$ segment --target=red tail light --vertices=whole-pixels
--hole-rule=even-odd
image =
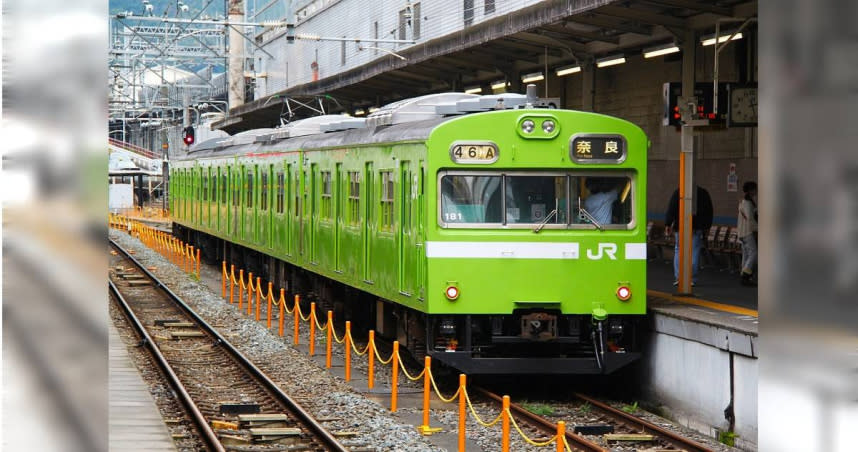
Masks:
[[[450,286],[445,290],[445,294],[448,299],[452,301],[457,299],[459,295],[459,289],[454,286]]]
[[[625,301],[629,300],[632,294],[630,289],[626,286],[620,286],[617,290],[616,294],[619,300],[624,301]]]

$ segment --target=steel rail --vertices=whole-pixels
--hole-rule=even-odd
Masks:
[[[574,393],[574,396],[594,407],[618,422],[640,428],[645,432],[659,437],[673,446],[691,452],[714,452],[707,447],[638,417],[612,407],[602,402],[585,395],[578,393]]]
[[[178,395],[181,402],[190,415],[204,442],[210,450],[221,452],[226,451],[217,436],[207,422],[203,414],[193,401],[191,397],[153,340],[112,281],[108,280],[110,292],[114,297],[141,338],[143,343],[147,347],[169,382]]]
[[[122,252],[124,256],[135,264],[141,272],[151,279],[156,286],[161,289],[190,317],[204,330],[214,338],[218,344],[230,353],[251,375],[259,380],[267,390],[293,411],[296,416],[323,444],[328,450],[335,452],[349,452],[347,448],[343,445],[296,402],[279,388],[273,381],[195,312],[177,295],[115,241],[110,239],[111,245]]]
[[[518,404],[510,403],[510,411],[518,417],[523,419],[543,429],[549,434],[556,433],[557,426],[544,418],[533,413],[525,409]],[[571,448],[581,450],[588,452],[609,452],[609,450],[576,434],[571,431],[567,431],[565,435],[568,443]],[[472,388],[480,394],[500,404],[501,405],[503,398],[485,389],[478,387]]]

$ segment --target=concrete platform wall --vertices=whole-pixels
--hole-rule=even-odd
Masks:
[[[756,335],[732,330],[722,327],[656,313],[652,317],[652,324],[643,366],[642,387],[647,388],[646,398],[648,402],[661,408],[663,414],[685,426],[716,438],[719,432],[731,430],[731,424],[727,414],[731,412],[734,417],[732,430],[736,435],[736,446],[748,450],[756,450],[757,434],[757,386],[758,364],[756,353]]]

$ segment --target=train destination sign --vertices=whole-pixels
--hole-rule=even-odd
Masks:
[[[572,137],[570,144],[570,158],[577,163],[622,163],[626,158],[626,142],[623,136],[619,135],[591,134],[579,134]]]
[[[454,142],[450,149],[450,155],[453,162],[463,164],[489,164],[498,161],[499,151],[497,145],[491,142]]]

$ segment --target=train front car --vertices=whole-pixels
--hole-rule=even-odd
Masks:
[[[624,120],[593,113],[564,110],[522,109],[466,115],[440,124],[429,136],[426,192],[428,217],[426,227],[428,352],[435,359],[470,374],[609,374],[639,358],[635,329],[646,312],[646,153],[649,142],[640,128]]]

